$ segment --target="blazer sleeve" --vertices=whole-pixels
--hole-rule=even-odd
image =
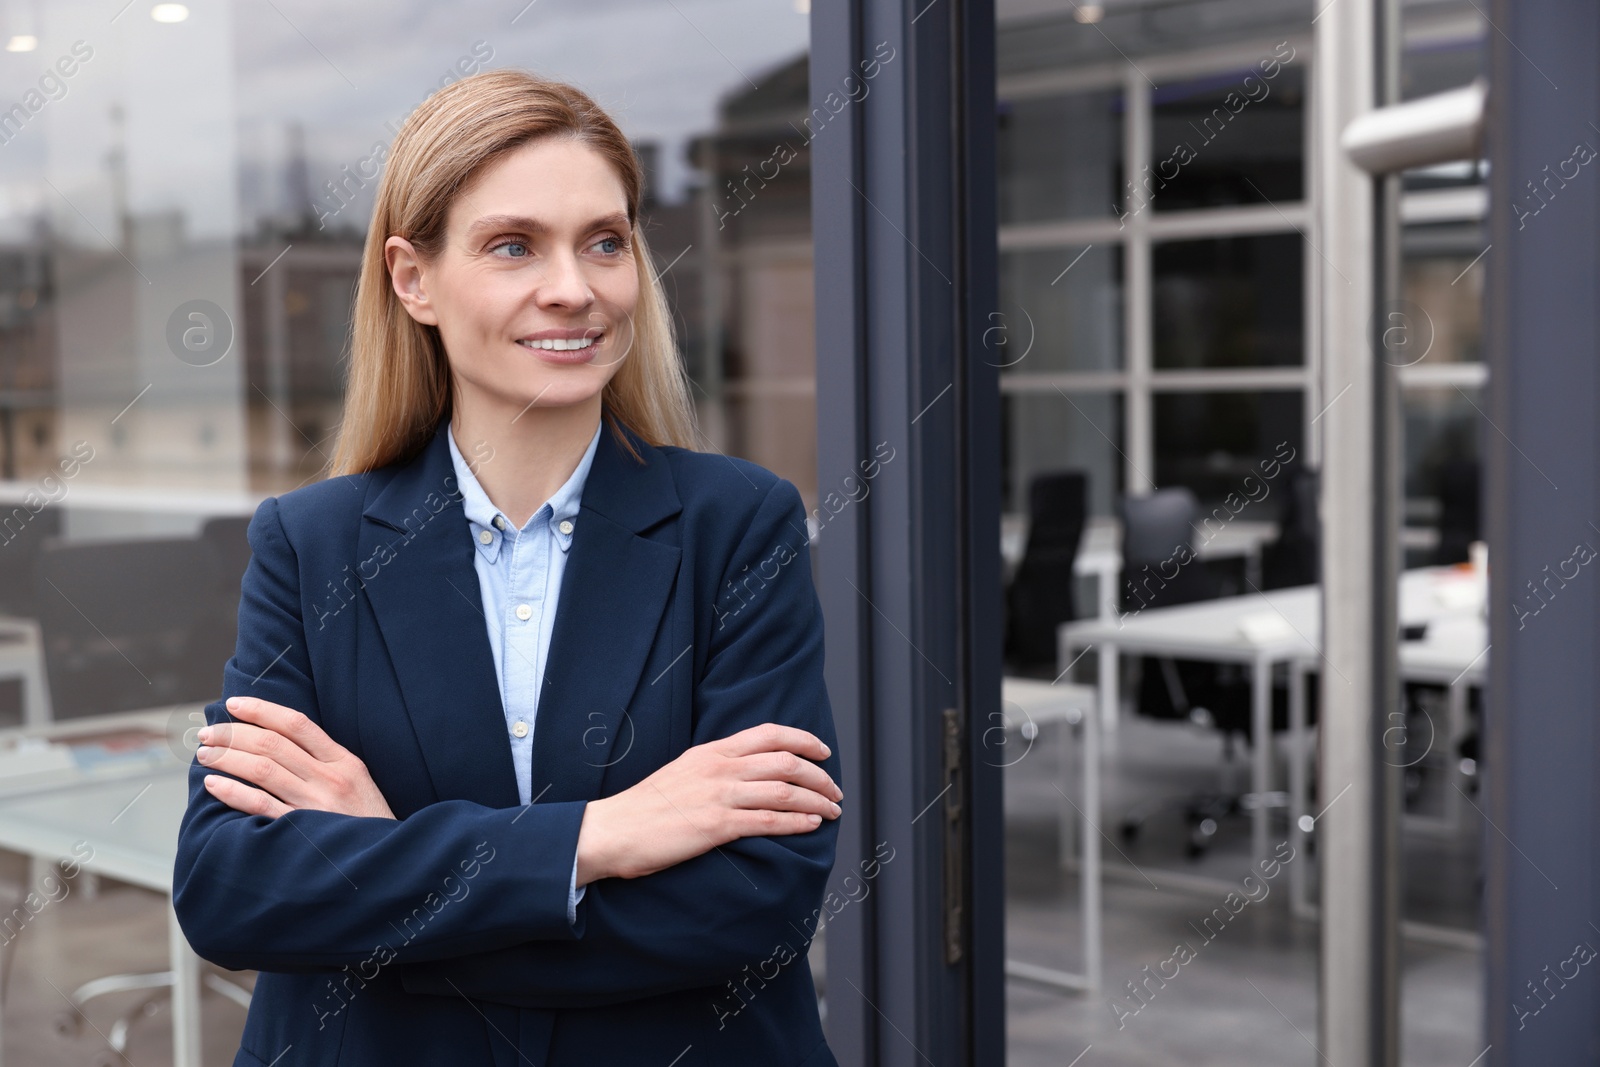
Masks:
[[[816,926],[836,847],[838,820],[824,820],[815,831],[791,835],[745,837],[654,874],[634,879],[604,879],[590,883],[578,914],[578,939],[534,941],[461,958],[413,964],[399,969],[406,990],[546,1009],[606,1005],[683,989],[719,986],[771,956],[780,942],[802,955]],[[840,759],[824,675],[823,618],[811,575],[803,503],[793,484],[780,478],[759,506],[718,588],[750,569],[765,581],[738,610],[721,613],[713,624],[706,664],[694,691],[697,714],[691,744],[696,746],[771,720],[808,730],[828,744],[831,754],[821,765],[836,781],[841,780]]]
[[[275,819],[236,811],[212,796],[202,783],[211,770],[194,761],[189,768],[189,801],[180,825],[172,900],[181,928],[198,955],[226,968],[274,971],[336,970],[348,965],[456,956],[527,939],[575,937],[567,917],[569,883],[584,802],[500,809],[454,799],[426,806],[402,821],[311,810],[294,810]],[[272,497],[259,506],[247,530],[253,556],[243,577],[236,651],[224,667],[223,696],[205,708],[208,723],[230,720],[223,702],[231,695],[251,695],[289,706],[322,723],[302,618],[299,563],[280,519],[279,501]],[[458,903],[470,893],[472,906]]]

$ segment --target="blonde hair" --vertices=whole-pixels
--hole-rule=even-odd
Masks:
[[[405,237],[426,260],[444,250],[448,212],[456,197],[498,158],[538,138],[563,135],[591,147],[612,165],[624,188],[639,283],[631,349],[602,392],[602,410],[621,448],[640,459],[621,429],[623,425],[649,443],[693,447],[694,407],[672,327],[670,311],[637,217],[645,174],[630,143],[609,116],[585,93],[570,85],[516,69],[496,69],[466,77],[434,92],[406,119],[391,145],[365,244],[355,298],[342,421],[328,476],[361,473],[415,456],[451,408],[451,382],[446,354],[437,327],[413,320],[394,293],[383,249],[390,235]]]

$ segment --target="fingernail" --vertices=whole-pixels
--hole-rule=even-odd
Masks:
[[[819,825],[822,820],[822,816],[813,813],[807,816],[808,820],[814,825]]]
[[[822,749],[823,747],[824,758],[828,758],[831,754],[831,749],[823,742]]]
[[[236,696],[227,698],[225,706],[230,709],[236,709],[240,704],[241,698]]]
[[[214,749],[208,746],[202,745],[197,750],[197,759],[202,763],[208,762],[214,753]]]
[[[212,728],[208,726],[200,729],[197,733],[198,740],[202,743],[209,743],[212,739]]]
[[[832,805],[833,813],[836,817],[840,814],[842,809],[841,810],[840,806],[836,803]]]

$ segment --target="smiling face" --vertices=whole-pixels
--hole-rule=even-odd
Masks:
[[[609,163],[587,144],[563,138],[543,138],[507,153],[485,169],[450,207],[444,248],[431,261],[420,258],[408,240],[392,235],[384,245],[393,287],[414,320],[437,326],[449,361],[455,407],[473,418],[515,418],[529,409],[598,404],[603,389],[631,348],[639,286],[623,185]]]

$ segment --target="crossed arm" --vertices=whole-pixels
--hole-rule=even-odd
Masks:
[[[771,599],[735,616],[715,633],[697,693],[693,747],[631,789],[601,800],[500,809],[449,799],[397,821],[360,761],[321,730],[299,614],[297,564],[270,499],[251,522],[252,561],[243,586],[239,649],[224,671],[229,721],[222,700],[208,707],[207,749],[191,769],[191,799],[180,833],[174,902],[185,931],[200,954],[224,966],[317,971],[370,961],[380,944],[399,962],[407,989],[542,1007],[601,1004],[722,981],[784,939],[793,943],[823,892],[834,850],[838,762],[822,673],[822,620],[803,553],[763,590]],[[793,486],[780,480],[760,506],[729,570],[763,559],[804,514]],[[575,859],[586,893],[575,927],[566,922],[567,880]]]

